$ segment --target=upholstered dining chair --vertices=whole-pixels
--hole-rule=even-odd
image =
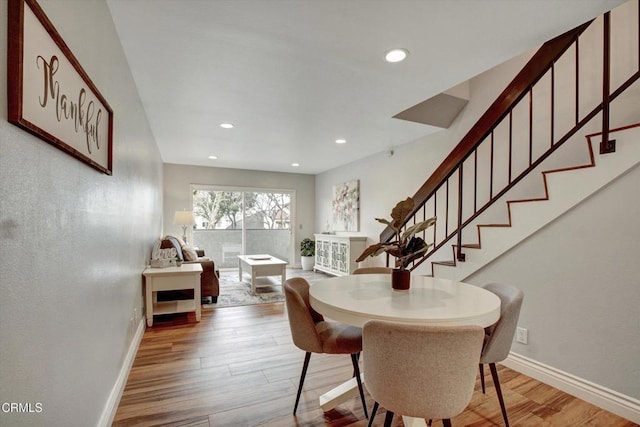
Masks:
[[[363,366],[366,377],[366,389],[376,401],[368,423],[370,427],[380,405],[386,409],[385,427],[390,426],[395,414],[428,419],[442,419],[445,426],[451,426],[450,419],[464,411],[471,399],[477,373],[476,369],[483,343],[484,331],[481,326],[430,326],[371,320],[363,326]]]
[[[393,268],[389,267],[359,267],[361,268],[357,268],[351,273],[354,274],[390,274],[393,270]]]
[[[361,398],[365,416],[368,418],[367,410],[359,367],[359,355],[362,350],[362,329],[357,327],[334,322],[325,321],[323,316],[312,308],[309,301],[309,283],[303,278],[297,277],[286,280],[284,284],[285,297],[289,323],[294,344],[299,348],[306,352],[293,412],[295,416],[310,359],[312,353],[341,354],[350,354]]]
[[[496,283],[488,283],[482,287],[497,295],[501,301],[501,311],[499,320],[493,325],[485,330],[485,340],[480,359],[480,376],[483,395],[485,393],[484,370],[483,368],[484,364],[489,364],[492,377],[500,405],[504,421],[506,427],[509,427],[507,412],[502,394],[497,371],[495,364],[506,359],[510,351],[515,333],[523,300],[523,292],[514,286]]]

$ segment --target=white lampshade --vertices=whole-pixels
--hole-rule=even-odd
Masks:
[[[193,225],[196,223],[195,218],[192,211],[176,211],[175,213],[174,220],[174,224],[184,226]]]

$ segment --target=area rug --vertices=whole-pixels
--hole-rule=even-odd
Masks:
[[[257,286],[255,295],[251,291],[250,277],[245,274],[242,281],[238,281],[238,274],[237,270],[231,270],[227,271],[221,271],[219,279],[220,285],[220,293],[216,304],[204,304],[202,308],[230,307],[266,303],[283,302],[285,298],[281,284],[281,278],[278,276],[262,277],[256,279]],[[287,278],[296,277],[304,277],[311,283],[315,280],[332,277],[321,272],[305,271],[298,269],[287,269]]]

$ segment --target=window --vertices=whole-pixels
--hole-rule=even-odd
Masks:
[[[291,241],[291,211],[293,191],[288,191],[240,190],[198,186],[192,186],[193,213],[196,219],[194,230],[194,244],[203,249],[207,255],[212,257],[221,268],[237,267],[237,255],[246,254],[269,254],[286,261],[290,259]]]

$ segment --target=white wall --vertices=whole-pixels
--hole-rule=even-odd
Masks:
[[[470,278],[469,283],[481,284],[490,281],[508,282],[524,288],[525,300],[520,323],[530,329],[529,346],[515,345],[514,351],[542,363],[636,399],[640,398],[640,372],[638,365],[640,350],[640,298],[638,258],[640,199],[637,189],[640,172],[635,170],[594,196]],[[331,216],[331,189],[334,184],[355,179],[360,179],[361,232],[373,243],[379,241],[379,233],[385,228],[373,220],[375,216],[389,218],[389,212],[396,202],[415,192],[528,59],[528,53],[471,80],[471,98],[466,108],[449,129],[397,148],[393,157],[387,157],[384,152],[316,176],[316,228],[321,231]],[[634,105],[621,100],[614,108],[615,113],[625,115],[625,108],[637,111],[637,97]],[[369,260],[365,264],[384,264],[384,256]]]
[[[360,234],[368,236],[368,245],[377,242],[384,226],[373,219],[377,217],[390,218],[390,212],[397,202],[413,195],[424,182],[504,88],[507,82],[513,78],[531,56],[531,51],[509,61],[489,72],[481,74],[470,82],[470,101],[449,129],[422,138],[412,143],[393,148],[394,154],[390,158],[387,152],[380,153],[342,167],[331,170],[316,176],[316,220],[315,225],[318,232],[325,231],[327,221],[331,222],[331,205],[333,185],[356,179],[360,179]],[[384,265],[384,255],[364,261],[363,265]]]
[[[0,125],[0,402],[42,403],[42,413],[22,414],[0,413],[0,425],[23,426],[91,426],[97,424],[105,410],[133,339],[136,323],[130,321],[135,310],[139,322],[142,308],[142,273],[154,240],[161,234],[162,164],[106,4],[103,0],[38,0],[40,5],[114,111],[113,177],[100,173],[54,147],[7,122],[6,69],[7,0],[0,0]]]
[[[296,223],[294,229],[293,248],[294,252],[292,262],[299,266],[300,241],[307,236],[313,239],[315,215],[314,207],[315,193],[315,179],[314,175],[270,172],[172,164],[164,164],[164,234],[182,235],[182,227],[173,224],[173,218],[176,210],[190,210],[191,203],[190,192],[190,185],[194,184],[267,189],[285,189],[295,191],[296,202],[294,207]]]
[[[492,281],[509,283],[522,289],[525,295],[519,325],[529,330],[528,345],[514,343],[512,351],[560,370],[640,400],[640,296],[638,256],[640,233],[638,222],[640,215],[640,194],[637,188],[640,181],[640,167],[631,171],[467,279],[466,282],[480,285]]]

